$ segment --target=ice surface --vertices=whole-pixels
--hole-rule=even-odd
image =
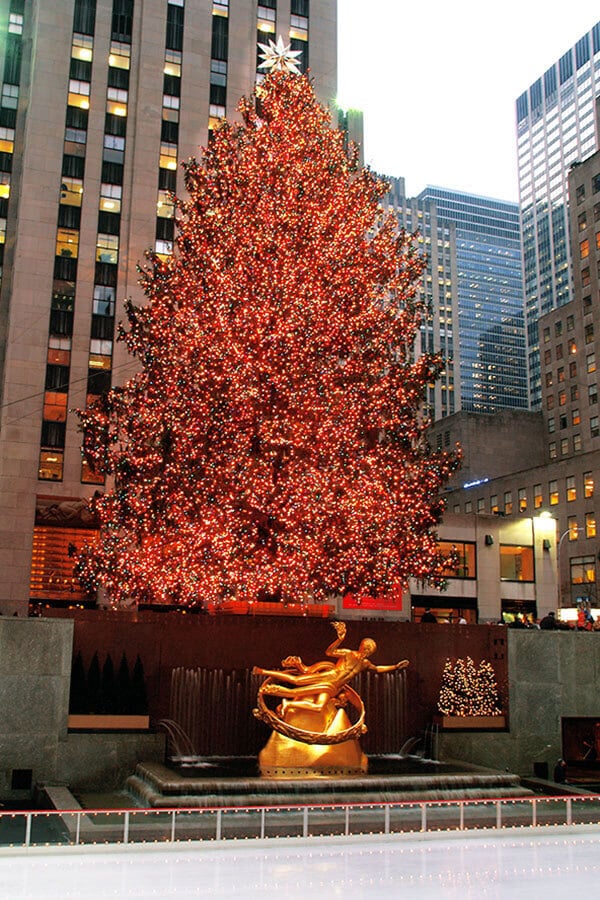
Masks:
[[[565,896],[597,897],[600,869],[600,832],[553,833],[532,831],[498,834],[477,832],[466,835],[421,839],[406,836],[366,837],[359,841],[340,842],[334,839],[276,840],[270,842],[176,845],[159,849],[144,847],[96,851],[68,848],[29,853],[21,849],[0,855],[0,897],[10,900],[121,900],[125,898],[239,898],[291,900],[346,897],[355,900],[472,900],[538,900],[564,900]]]

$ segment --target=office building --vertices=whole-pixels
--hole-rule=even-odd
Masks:
[[[600,90],[600,23],[599,22],[524,92],[516,101],[519,198],[523,244],[524,283],[530,399],[532,408],[540,408],[542,369],[538,339],[538,320],[542,316],[572,300],[571,263],[568,218],[568,170],[573,163],[587,158],[598,147],[595,123],[595,100]]]
[[[421,282],[421,296],[427,311],[420,326],[420,332],[415,349],[415,353],[440,353],[445,361],[444,368],[435,384],[428,385],[423,412],[433,420],[452,414],[460,405],[460,381],[457,376],[459,347],[455,337],[458,333],[458,313],[456,279],[456,241],[454,225],[439,218],[435,203],[406,197],[404,178],[389,179],[390,191],[383,202],[394,211],[400,227],[410,234],[418,233],[418,249],[425,255],[427,263]]]
[[[526,409],[528,405],[521,268],[521,256],[518,208],[516,204],[442,188],[428,186],[417,197],[421,203],[435,204],[438,219],[454,229],[456,254],[457,317],[454,322],[454,345],[460,356],[455,361],[455,378],[460,384],[460,400],[450,412],[465,410],[473,412],[491,413],[501,409]]]
[[[82,463],[77,416],[73,412],[114,384],[123,383],[133,366],[115,335],[124,297],[141,301],[137,268],[147,248],[169,256],[174,240],[172,191],[184,192],[179,161],[197,154],[221,116],[235,118],[239,98],[251,91],[257,78],[258,42],[281,34],[301,54],[300,67],[310,66],[318,97],[331,102],[336,90],[336,1],[324,0],[194,0],[8,0],[0,8],[0,209],[2,268],[0,303],[0,377],[2,404],[0,431],[0,564],[4,577],[0,598],[0,611],[26,613],[33,557],[33,596],[79,597],[72,579],[72,558],[90,526],[81,499],[102,486],[102,479]]]
[[[582,163],[571,167],[568,177],[570,234],[573,251],[574,299],[540,318],[541,410],[529,425],[523,421],[519,439],[530,446],[530,453],[522,455],[521,465],[501,468],[490,454],[487,458],[487,467],[473,468],[482,458],[474,441],[470,445],[470,483],[448,493],[448,509],[456,514],[468,512],[499,515],[503,517],[538,516],[543,512],[551,513],[557,523],[557,534],[552,542],[560,577],[557,601],[562,606],[573,607],[583,599],[600,607],[596,584],[600,581],[598,527],[598,486],[600,482],[600,413],[598,391],[598,368],[600,357],[600,150]],[[499,460],[507,458],[501,443],[507,432],[485,433],[486,446],[496,447]],[[448,422],[451,440],[460,439],[460,422]]]

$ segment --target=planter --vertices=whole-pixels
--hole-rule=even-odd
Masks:
[[[68,729],[73,730],[102,730],[115,731],[148,730],[149,726],[149,716],[145,715],[106,715],[84,714],[68,715]]]
[[[506,729],[506,716],[502,715],[496,716],[454,716],[436,715],[433,722],[443,731],[479,731],[502,730]]]

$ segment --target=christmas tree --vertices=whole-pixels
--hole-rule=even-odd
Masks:
[[[443,715],[450,716],[499,716],[502,712],[494,670],[489,662],[482,660],[477,668],[471,656],[465,659],[459,658],[454,661],[447,660],[444,669],[437,710]]]
[[[379,594],[398,589],[411,575],[437,585],[443,581],[434,530],[443,509],[439,491],[457,463],[452,455],[432,452],[426,445],[420,407],[425,386],[434,380],[442,363],[436,356],[414,357],[413,346],[424,313],[417,286],[425,265],[413,242],[379,206],[387,185],[357,163],[356,149],[346,149],[344,135],[331,128],[329,113],[317,103],[310,81],[287,66],[274,67],[251,97],[240,102],[241,124],[221,123],[200,160],[184,164],[187,198],[176,200],[178,237],[173,257],[151,256],[140,277],[148,304],[127,306],[128,325],[120,335],[141,366],[138,374],[80,414],[84,433],[83,451],[92,468],[113,478],[115,486],[90,501],[101,524],[101,538],[79,558],[79,577],[90,590],[102,586],[115,604],[125,600],[192,604],[226,597],[319,600],[351,590]]]

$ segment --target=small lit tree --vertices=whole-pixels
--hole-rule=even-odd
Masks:
[[[443,716],[500,716],[502,712],[495,674],[491,664],[483,659],[477,668],[471,657],[459,658],[454,661],[446,660],[438,702],[438,710]]]

